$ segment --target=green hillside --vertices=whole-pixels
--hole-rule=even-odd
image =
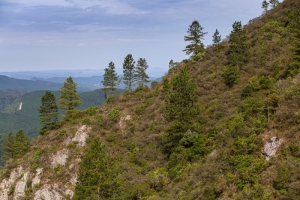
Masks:
[[[6,76],[0,75],[0,90],[12,89],[16,89],[23,90],[29,92],[40,90],[46,90],[57,91],[60,89],[61,85],[60,83],[56,83],[44,81],[37,80],[35,81],[30,80],[26,80],[11,78]],[[85,91],[89,91],[90,89],[78,87],[78,91],[85,92]]]
[[[113,101],[97,107],[95,112],[89,108],[70,118],[62,121],[61,127],[35,139],[31,142],[29,151],[22,157],[9,160],[1,174],[1,181],[21,171],[17,179],[3,190],[3,194],[16,198],[15,188],[22,183],[32,183],[33,179],[38,176],[38,170],[43,170],[38,185],[29,184],[23,194],[29,200],[41,193],[54,193],[62,199],[117,199],[135,200],[139,199],[158,200],[211,200],[215,199],[294,200],[300,199],[300,76],[300,0],[286,0],[239,29],[232,32],[230,36],[219,44],[210,46],[194,58],[175,65],[155,88],[139,88],[131,92],[125,92]],[[238,22],[234,22],[234,27],[238,27]],[[33,174],[26,179],[28,172]]]

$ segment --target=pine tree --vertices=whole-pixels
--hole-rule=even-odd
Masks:
[[[124,72],[123,78],[124,82],[126,85],[126,90],[131,92],[134,79],[135,67],[135,62],[131,54],[129,54],[125,57],[123,65],[123,74]]]
[[[184,51],[188,55],[192,54],[192,57],[196,57],[204,53],[205,52],[204,45],[201,40],[205,39],[204,38],[204,35],[208,33],[207,32],[203,32],[203,28],[201,26],[198,21],[194,20],[192,23],[189,27],[187,32],[188,34],[188,36],[184,36],[184,40],[187,41],[191,42],[191,44],[187,45]]]
[[[151,82],[148,79],[149,77],[146,72],[146,71],[148,68],[149,67],[146,60],[142,58],[140,58],[137,62],[137,64],[134,75],[134,79],[138,84],[139,86],[144,87],[146,83]]]
[[[60,95],[59,100],[59,106],[63,109],[64,113],[68,116],[68,115],[72,114],[72,113],[76,107],[82,104],[79,96],[77,93],[77,89],[76,88],[77,85],[73,80],[71,76],[70,77],[66,79],[63,86],[61,87],[59,91]]]
[[[264,10],[264,12],[267,12],[269,5],[269,3],[265,0],[262,2],[262,7]]]
[[[279,1],[277,0],[270,0],[269,2],[272,8],[275,8],[279,3]]]
[[[53,93],[49,91],[46,91],[45,95],[41,97],[42,104],[38,110],[40,114],[39,117],[40,115],[41,122],[39,122],[43,125],[43,129],[53,129],[55,126],[58,120],[58,109],[56,103],[56,99]]]
[[[12,133],[9,133],[5,138],[3,142],[2,150],[2,154],[5,161],[11,158],[14,158],[15,156],[14,146],[13,146],[15,141],[14,137]]]
[[[218,49],[220,41],[221,41],[221,34],[220,36],[219,32],[217,28],[213,36],[213,46],[217,47],[217,49]]]
[[[105,148],[101,143],[100,137],[96,137],[98,138],[93,139],[90,144],[87,148],[81,162],[79,171],[78,182],[75,189],[75,194],[72,200],[93,199],[108,199],[111,197],[117,186],[117,183],[113,181],[116,174],[114,171],[114,168],[111,161],[109,157],[106,153]]]
[[[231,87],[236,83],[239,78],[239,71],[241,66],[246,63],[247,57],[245,52],[246,52],[247,45],[246,44],[246,33],[242,26],[241,21],[237,21],[232,24],[233,29],[231,32],[229,42],[230,46],[229,47],[227,59],[228,59],[228,64],[224,69],[222,75],[225,80],[225,83],[230,87]]]
[[[29,140],[22,130],[20,130],[16,133],[15,140],[15,141],[13,145],[14,152],[16,157],[20,157],[20,156],[24,155],[29,148]]]
[[[176,65],[172,59],[171,59],[169,63],[169,69],[171,69]]]
[[[103,76],[104,76],[104,80],[102,81],[104,88],[104,90],[110,94],[113,94],[115,91],[117,85],[119,85],[120,81],[120,79],[115,70],[115,66],[113,62],[110,62],[108,67],[104,69],[105,72]]]
[[[184,134],[187,130],[192,129],[192,125],[194,120],[199,114],[199,107],[195,102],[197,101],[197,97],[196,86],[190,78],[188,72],[186,68],[185,68],[180,71],[180,73],[172,78],[169,91],[165,101],[165,112],[164,116],[167,121],[172,123],[167,129],[167,133],[168,132],[166,145],[164,147],[165,153],[170,154],[174,148],[178,145]]]

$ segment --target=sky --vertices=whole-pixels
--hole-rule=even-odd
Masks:
[[[136,61],[140,58],[145,58],[149,66],[148,74],[153,77],[159,77],[168,71],[168,64],[171,59],[178,62],[190,57],[182,51],[188,43],[183,40],[189,26],[194,20],[198,21],[207,33],[203,42],[206,46],[212,44],[212,36],[217,28],[223,39],[229,35],[234,21],[241,21],[245,25],[249,20],[261,15],[263,10],[261,6],[262,0],[149,0],[15,0],[0,0],[0,72],[23,71],[68,70],[103,69],[107,67],[110,61],[114,62],[118,73],[122,73],[122,65],[126,55],[131,54]]]

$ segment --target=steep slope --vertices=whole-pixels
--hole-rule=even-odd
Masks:
[[[238,79],[230,86],[226,85],[226,68],[230,63],[228,57],[232,43],[228,40],[223,41],[218,48],[208,47],[204,58],[198,62],[182,62],[169,71],[163,82],[153,89],[138,89],[130,93],[126,92],[110,103],[96,109],[87,109],[73,118],[63,122],[61,127],[44,136],[40,136],[33,140],[29,152],[23,157],[8,161],[1,175],[0,190],[3,198],[22,196],[26,199],[106,199],[279,199],[300,199],[300,171],[299,86],[300,80],[298,56],[299,42],[300,2],[296,0],[286,0],[260,17],[250,21],[245,27],[246,41],[247,48],[239,54]],[[188,131],[181,124],[174,126],[182,131],[176,148],[167,153],[165,151],[171,128],[174,128],[172,121],[165,119],[166,105],[171,94],[175,90],[170,89],[183,68],[189,70],[189,75],[196,85],[198,101],[193,103],[199,105],[200,114],[193,119]],[[40,183],[35,187],[33,183],[37,175]],[[99,152],[100,156],[93,154],[93,149]],[[75,187],[76,176],[79,183]],[[83,144],[87,144],[84,151]],[[93,173],[100,176],[92,176]]]

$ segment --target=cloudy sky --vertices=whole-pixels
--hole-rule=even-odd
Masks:
[[[203,42],[206,46],[212,44],[212,35],[217,28],[224,39],[231,32],[233,21],[240,21],[244,24],[253,18],[262,14],[261,4],[262,0],[149,0],[44,0],[0,0],[0,72],[32,70],[40,71],[45,70],[70,69],[105,69],[110,61],[114,62],[118,71],[122,72],[122,64],[127,54],[132,54],[135,59],[146,58],[149,65],[149,75],[154,76],[160,76],[167,72],[170,59],[178,62],[189,57],[182,51],[188,43],[183,40],[189,26],[193,20],[197,20],[208,34]]]

